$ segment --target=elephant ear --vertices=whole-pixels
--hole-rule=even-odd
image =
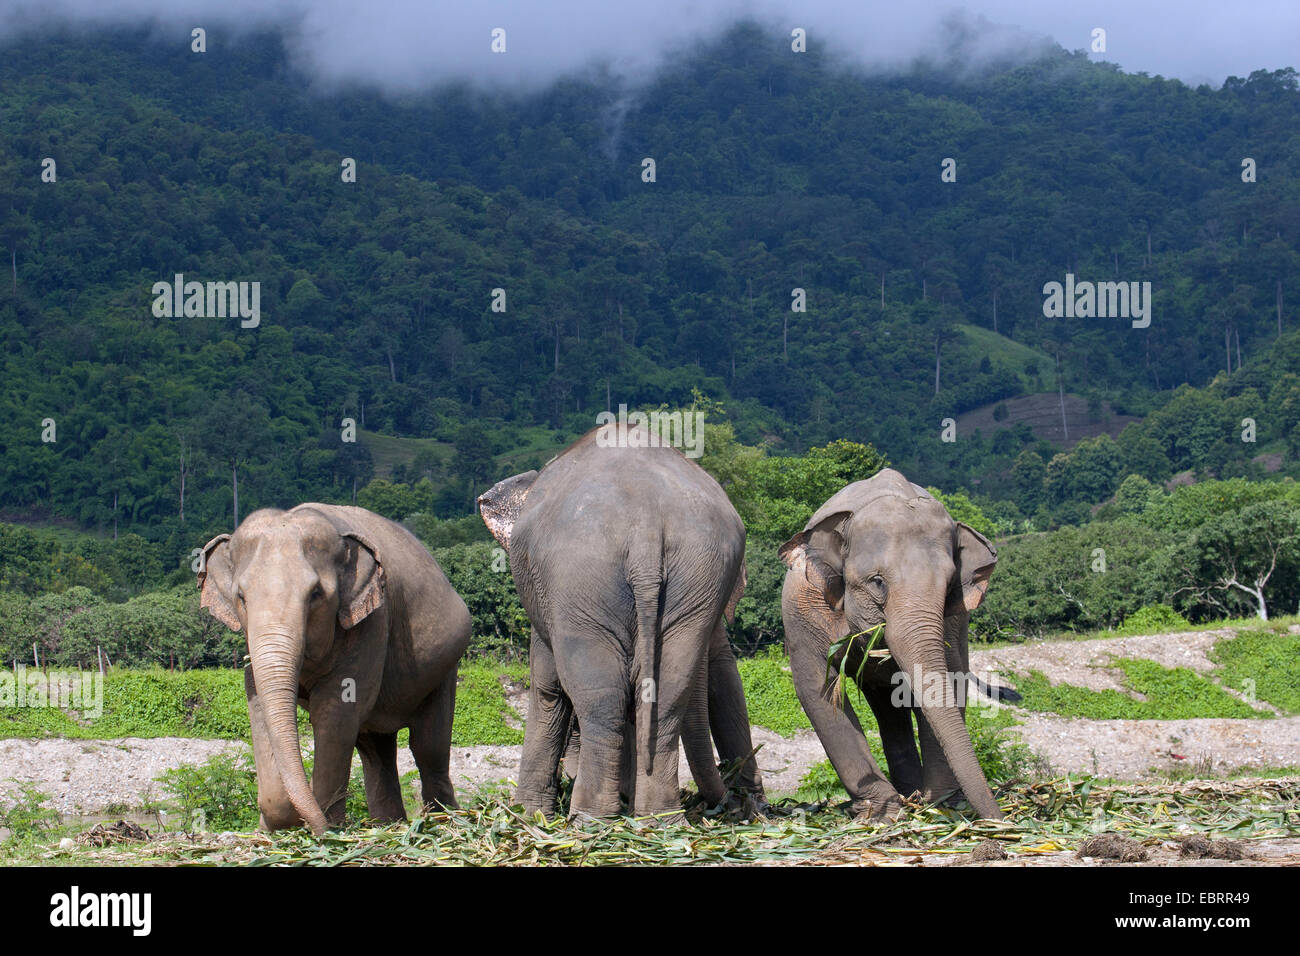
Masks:
[[[842,532],[853,512],[843,511],[830,514],[815,525],[797,534],[780,547],[778,554],[788,568],[804,573],[806,579],[821,590],[828,606],[838,609],[842,606],[844,591],[843,569],[845,544]]]
[[[956,522],[957,550],[956,561],[960,595],[954,594],[954,599],[959,598],[961,606],[968,612],[975,610],[983,600],[997,561],[997,553],[991,542],[981,534],[963,523]]]
[[[339,597],[338,620],[340,627],[347,631],[354,628],[383,604],[385,573],[379,552],[372,543],[358,533],[349,531],[342,534],[346,548],[346,556],[339,575]]]
[[[242,626],[238,616],[233,598],[234,586],[234,570],[229,542],[231,534],[221,534],[209,541],[202,550],[200,569],[197,574],[197,583],[201,592],[200,607],[207,609],[210,614],[230,630],[238,632]]]
[[[493,536],[507,551],[515,523],[521,511],[528,492],[539,473],[534,470],[502,480],[477,498],[479,513]]]

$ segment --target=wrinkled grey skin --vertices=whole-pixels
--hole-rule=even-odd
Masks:
[[[854,811],[877,817],[895,816],[901,808],[900,792],[935,801],[961,791],[981,817],[1000,819],[1002,815],[979,766],[964,721],[965,682],[936,683],[936,675],[966,674],[969,669],[967,638],[969,615],[981,602],[996,562],[996,552],[986,538],[950,517],[940,502],[890,468],[865,481],[852,483],[833,496],[779,552],[789,568],[783,588],[782,609],[787,649],[798,696],[851,799]],[[827,674],[827,658],[832,642],[882,625],[889,660],[869,659],[859,685],[878,722],[893,784],[888,781],[873,759],[846,693],[836,707]],[[921,674],[920,692],[938,687],[943,694],[909,709],[891,701],[899,668],[907,675]],[[849,651],[848,675],[857,674],[866,638],[857,638]],[[913,731],[914,718],[920,745],[919,759]]]
[[[710,721],[723,761],[748,757],[753,748],[739,675],[721,621],[732,613],[743,588],[744,527],[723,491],[703,469],[669,447],[599,447],[595,428],[542,469],[504,480],[479,498],[480,514],[508,553],[516,587],[533,626],[530,659],[530,705],[519,777],[518,799],[530,811],[555,812],[561,761],[574,719],[581,728],[581,747],[571,809],[573,816],[617,816],[623,771],[628,770],[636,815],[680,812],[677,753],[680,738],[702,797],[715,805],[726,796],[710,742]],[[741,786],[762,797],[756,762],[750,757],[741,775]],[[630,446],[642,438],[634,426],[622,434]],[[625,756],[624,741],[633,727],[635,744]]]
[[[286,511],[266,509],[250,514],[233,535],[222,534],[205,545],[203,569],[198,575],[202,606],[229,628],[246,633],[252,665],[245,673],[262,827],[275,830],[305,823],[318,835],[329,825],[342,824],[353,750],[360,750],[370,815],[384,821],[405,819],[396,759],[397,731],[407,726],[426,804],[456,807],[448,769],[457,663],[469,644],[470,619],[466,606],[422,543],[401,526],[361,508],[311,503]],[[316,745],[310,786],[301,759],[296,716],[298,704],[309,712]]]

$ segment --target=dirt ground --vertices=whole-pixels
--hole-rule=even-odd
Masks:
[[[1043,773],[1084,772],[1121,780],[1139,780],[1155,773],[1191,769],[1198,777],[1248,767],[1300,765],[1300,718],[1152,721],[1067,719],[1017,710],[1020,725],[1012,730],[1038,755]],[[55,808],[66,815],[97,815],[120,808],[134,808],[161,795],[154,779],[167,768],[200,763],[215,752],[248,750],[243,742],[173,738],[125,739],[102,741],[54,739],[0,741],[0,792],[28,782],[50,794]],[[987,676],[999,671],[1039,669],[1051,680],[1099,689],[1118,686],[1106,665],[1111,657],[1147,657],[1166,666],[1185,666],[1202,672],[1211,668],[1207,650],[1227,632],[1206,632],[1035,644],[972,652],[972,669]],[[804,730],[788,740],[763,728],[753,728],[754,742],[762,745],[759,760],[768,794],[793,793],[808,768],[826,757],[814,732]],[[466,792],[514,776],[521,751],[518,746],[453,747],[450,770],[459,791]],[[526,709],[526,694],[510,693],[509,703],[522,714]],[[401,772],[415,769],[408,749],[398,751]],[[690,779],[683,757],[681,779]]]

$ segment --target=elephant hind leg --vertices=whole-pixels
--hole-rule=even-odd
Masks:
[[[362,762],[368,811],[372,819],[383,822],[405,820],[406,816],[397,769],[397,750],[396,733],[376,733],[364,732],[358,735],[357,748]]]
[[[710,733],[707,690],[708,648],[720,607],[700,609],[673,622],[663,632],[656,685],[651,743],[654,759],[650,773],[638,765],[635,798],[636,816],[671,814],[663,822],[673,823],[682,821],[678,750],[685,743],[689,763],[703,797],[713,803],[720,802],[725,793],[714,759]]]
[[[581,745],[578,770],[571,798],[571,816],[597,818],[618,816],[622,808],[620,792],[624,787],[623,770],[625,753],[624,740],[631,728],[627,716],[629,694],[626,684],[606,688],[585,687],[573,697],[573,704],[581,730]]]
[[[704,661],[698,669],[694,683],[690,710],[685,719],[681,738],[687,761],[701,796],[710,807],[719,805],[726,798],[726,789],[714,758],[713,744],[710,736],[708,698],[708,662]]]
[[[450,751],[455,702],[457,675],[454,668],[444,679],[442,684],[421,704],[410,726],[410,747],[421,777],[422,802],[426,807],[457,808],[454,788],[450,776]]]
[[[529,706],[519,770],[516,798],[529,814],[540,811],[548,816],[556,812],[559,793],[559,765],[569,734],[574,709],[570,699],[560,684],[555,660],[551,646],[534,627],[530,644],[530,683]]]

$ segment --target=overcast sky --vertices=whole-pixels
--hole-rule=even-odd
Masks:
[[[1094,27],[1106,29],[1107,53],[1091,55],[1126,69],[1219,86],[1227,76],[1297,65],[1300,55],[1300,0],[937,0],[474,0],[117,0],[0,0],[0,32],[11,38],[53,22],[94,28],[106,24],[156,24],[160,34],[186,44],[191,26],[207,28],[211,53],[240,30],[279,26],[284,28],[296,63],[324,82],[363,81],[396,90],[418,90],[452,78],[488,85],[536,86],[599,59],[632,76],[654,67],[669,50],[712,35],[745,13],[787,32],[796,25],[807,29],[809,45],[822,44],[871,69],[885,69],[938,49],[941,22],[956,10],[1001,26],[984,44],[989,51],[1031,50],[1044,36],[1068,49],[1090,49]],[[506,29],[507,54],[490,54],[490,32],[495,26]]]

